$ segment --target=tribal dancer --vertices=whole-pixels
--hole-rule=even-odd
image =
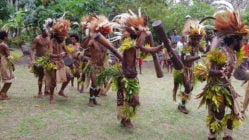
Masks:
[[[56,86],[57,83],[62,83],[61,89],[60,90],[58,94],[66,98],[68,97],[64,94],[64,90],[70,81],[72,76],[68,67],[66,67],[63,61],[63,56],[65,56],[66,49],[65,46],[65,37],[68,36],[68,32],[70,24],[71,23],[67,20],[61,19],[54,24],[52,28],[52,38],[50,41],[50,53],[49,55],[50,67],[47,67],[51,70],[50,71],[46,73],[46,82],[48,82],[50,86],[50,103],[53,104],[55,103],[54,94],[54,90]]]
[[[32,46],[32,47],[30,51],[30,55],[32,68],[32,72],[34,73],[37,78],[38,76],[38,93],[37,98],[42,98],[43,94],[42,93],[42,86],[44,75],[44,70],[42,65],[35,65],[35,60],[44,56],[48,53],[49,48],[49,44],[50,40],[47,33],[43,28],[42,30],[42,34],[37,36],[34,40]],[[45,94],[49,92],[45,84]]]
[[[91,51],[91,56],[89,65],[87,66],[86,73],[89,74],[91,79],[90,96],[88,106],[92,107],[95,105],[99,105],[99,104],[96,99],[98,95],[100,90],[97,86],[97,78],[104,68],[104,61],[106,58],[107,53],[107,49],[108,49],[114,53],[121,61],[122,57],[113,46],[113,45],[110,44],[109,40],[106,39],[105,36],[111,33],[112,29],[107,18],[106,17],[101,15],[100,16],[94,15],[96,16],[90,16],[82,19],[83,27],[84,30],[88,30],[89,31],[88,38],[80,45],[84,48],[89,48],[90,53]]]
[[[242,45],[242,37],[248,34],[248,30],[245,22],[241,22],[240,19],[241,19],[240,15],[235,12],[230,12],[230,11],[223,14],[218,14],[214,17],[216,18],[214,25],[217,35],[221,41],[216,48],[207,55],[210,65],[209,64],[207,83],[203,90],[203,92],[196,97],[202,98],[200,106],[206,103],[208,109],[207,126],[209,127],[209,131],[208,140],[216,140],[219,133],[224,132],[223,140],[232,140],[232,136],[233,128],[240,125],[242,116],[240,106],[238,100],[238,95],[231,84],[231,77],[232,73],[236,66],[236,61],[240,62],[241,57],[239,52]],[[227,112],[226,108],[229,108],[231,112]]]
[[[79,57],[81,53],[80,54],[80,49],[79,36],[76,34],[71,34],[70,37],[71,44],[69,44],[66,48],[68,54],[70,58],[71,59],[73,60],[73,64],[70,67],[71,71],[73,75],[72,79],[71,80],[71,85],[73,89],[74,86],[74,77],[78,78],[77,79],[77,81],[79,80],[80,76],[80,61]],[[78,92],[80,90],[79,87],[79,83],[78,81],[77,83],[77,88]]]
[[[194,75],[193,71],[194,65],[194,61],[199,60],[201,57],[199,53],[205,51],[203,50],[202,50],[200,45],[200,41],[205,35],[205,31],[203,27],[199,25],[198,21],[193,21],[193,23],[192,24],[186,23],[184,29],[185,27],[184,33],[187,29],[187,33],[189,36],[189,41],[186,46],[183,47],[181,54],[181,59],[184,65],[184,66],[183,70],[175,70],[174,73],[174,81],[173,96],[173,100],[176,101],[176,96],[179,85],[183,85],[184,86],[184,90],[180,95],[181,99],[181,103],[178,106],[178,110],[182,112],[183,113],[188,114],[189,110],[186,108],[186,104],[189,99],[190,101],[191,95],[191,93],[193,89],[194,79]],[[194,27],[190,27],[194,25],[196,26]]]
[[[161,45],[157,47],[153,47],[149,48],[145,47],[145,40],[148,40],[150,46],[153,46],[153,42],[152,35],[147,26],[147,22],[148,22],[146,17],[142,17],[139,9],[139,16],[131,16],[126,19],[123,34],[123,41],[119,49],[123,54],[123,59],[121,69],[121,77],[118,78],[117,87],[118,85],[117,98],[117,104],[118,118],[123,126],[129,128],[133,128],[135,127],[131,121],[132,118],[136,115],[139,102],[139,82],[137,76],[137,71],[136,69],[137,61],[136,61],[139,56],[137,56],[137,52],[141,50],[142,52],[149,53],[155,53],[161,50],[164,47]]]
[[[8,91],[11,86],[12,83],[14,79],[14,75],[13,72],[15,69],[14,65],[11,61],[10,55],[9,48],[6,43],[10,40],[9,39],[8,32],[6,31],[0,31],[0,65],[1,79],[4,84],[2,88],[1,87],[0,96],[0,100],[8,100],[9,98],[7,94]]]

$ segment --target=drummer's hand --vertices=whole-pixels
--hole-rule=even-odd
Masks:
[[[162,42],[161,44],[157,46],[158,48],[157,47],[156,52],[153,53],[155,53],[161,51],[164,47],[164,43]]]
[[[160,46],[161,51],[164,47],[164,43],[162,42]]]

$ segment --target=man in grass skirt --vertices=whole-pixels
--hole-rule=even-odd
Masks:
[[[78,78],[77,79],[77,90],[80,91],[80,82],[78,82],[80,77],[81,70],[80,69],[80,57],[81,53],[80,49],[79,36],[77,34],[73,33],[74,34],[70,34],[70,40],[71,44],[67,45],[66,48],[67,54],[69,58],[74,62],[69,66],[71,70],[71,72],[73,75],[72,79],[71,80],[71,87],[74,88],[74,77]],[[81,86],[82,88],[82,85]]]
[[[121,76],[117,80],[117,116],[123,126],[127,128],[131,128],[131,129],[135,127],[131,121],[132,118],[136,115],[139,104],[140,104],[139,99],[139,82],[137,76],[137,72],[136,68],[138,55],[138,51],[141,51],[145,53],[155,53],[161,50],[164,47],[161,45],[157,47],[153,47],[153,42],[152,35],[147,26],[148,20],[146,16],[144,17],[141,16],[140,9],[138,17],[131,14],[128,18],[123,17],[125,20],[122,35],[123,40],[119,49],[123,55],[123,59],[121,69]],[[146,39],[151,47],[145,47],[145,43]]]
[[[9,36],[7,31],[0,31],[0,73],[1,79],[4,84],[1,89],[0,92],[0,100],[8,100],[9,98],[9,96],[7,94],[8,91],[11,86],[11,85],[14,80],[14,76],[13,72],[15,69],[13,62],[11,60],[9,48],[7,44],[6,44],[9,40]]]
[[[59,19],[53,26],[51,30],[52,30],[51,38],[49,46],[50,48],[50,52],[48,58],[48,62],[44,67],[46,74],[45,80],[48,84],[50,88],[50,103],[53,104],[55,103],[54,94],[54,90],[56,86],[57,83],[62,83],[61,89],[60,90],[58,94],[66,98],[68,97],[64,94],[64,90],[68,84],[71,79],[72,75],[70,71],[69,67],[65,66],[63,59],[63,56],[65,56],[66,49],[65,42],[65,38],[66,36],[67,38],[70,25],[70,21],[62,19]]]
[[[184,91],[181,91],[180,95],[181,101],[178,106],[178,110],[185,114],[189,114],[189,110],[186,107],[186,105],[187,101],[191,99],[191,93],[193,89],[194,83],[194,73],[193,71],[194,67],[194,63],[195,61],[200,59],[201,58],[200,53],[200,51],[204,52],[203,51],[200,46],[200,41],[205,35],[205,31],[203,27],[199,25],[199,22],[194,20],[193,21],[189,21],[185,24],[183,32],[184,34],[188,34],[189,38],[189,42],[182,48],[181,56],[180,56],[184,66],[183,70],[175,70],[174,73],[174,81],[173,96],[173,100],[176,101],[176,97],[177,91],[180,85],[184,85]]]
[[[244,55],[240,53],[240,49],[242,45],[242,37],[248,34],[248,30],[245,22],[240,21],[241,18],[239,13],[228,11],[224,13],[217,14],[215,18],[216,18],[214,25],[218,37],[220,38],[221,42],[219,42],[215,49],[208,53],[207,57],[209,64],[207,83],[204,88],[202,93],[198,95],[198,98],[202,98],[200,105],[206,104],[208,108],[208,115],[206,119],[207,125],[209,127],[209,131],[208,140],[216,140],[218,134],[224,132],[223,140],[233,140],[232,136],[233,128],[241,124],[242,115],[240,105],[238,99],[238,95],[234,89],[231,83],[231,78],[233,70],[238,66],[238,62],[241,62]],[[228,109],[230,112],[228,113]]]
[[[97,78],[104,68],[104,60],[106,60],[107,53],[107,49],[108,49],[114,53],[119,59],[123,59],[122,58],[117,51],[105,36],[111,33],[112,29],[107,18],[105,16],[101,15],[91,15],[93,16],[89,16],[82,19],[83,29],[84,30],[88,30],[89,32],[88,37],[83,41],[81,45],[84,49],[88,48],[91,55],[89,63],[85,71],[86,75],[90,75],[91,80],[90,95],[88,106],[93,107],[96,105],[100,105],[99,104],[96,99],[99,93],[100,89],[97,85]]]
[[[30,51],[31,63],[32,67],[32,71],[38,79],[38,93],[37,98],[42,98],[43,94],[42,93],[42,86],[44,75],[44,70],[42,65],[38,65],[34,64],[37,59],[42,57],[46,55],[48,52],[49,48],[49,44],[50,40],[47,32],[43,29],[42,28],[42,32],[40,36],[39,34],[33,41],[33,43]],[[48,94],[49,92],[49,88],[48,90],[45,84],[45,95],[46,93]]]

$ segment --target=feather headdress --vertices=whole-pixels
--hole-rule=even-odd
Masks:
[[[61,37],[66,37],[68,34],[69,29],[70,25],[71,25],[69,20],[65,20],[64,18],[66,13],[66,11],[61,17],[57,19],[53,19],[49,18],[45,20],[45,24],[43,24],[43,28],[47,33],[51,35],[51,34],[55,34]]]
[[[189,37],[199,37],[201,38],[205,36],[205,29],[203,25],[201,23],[200,25],[198,20],[188,19],[183,28],[182,35],[189,35]]]
[[[147,19],[141,15],[141,8],[139,8],[138,11],[138,15],[133,12],[133,11],[129,9],[128,12],[129,13],[123,13],[115,16],[112,20],[111,25],[115,31],[114,34],[115,35],[114,37],[110,39],[112,42],[119,40],[122,38],[122,32],[128,29],[129,30],[136,31],[134,30],[143,31],[147,31],[150,29],[147,26]]]
[[[117,15],[113,18],[111,23],[113,27],[113,28],[121,30],[121,28],[124,28],[127,20],[130,16],[131,18],[131,14],[127,13],[124,13]]]
[[[133,12],[133,11],[129,9],[128,12],[129,13],[123,13],[114,17],[112,20],[112,24],[113,28],[118,30],[121,31],[125,30],[125,29],[129,28],[133,30],[137,29],[142,31],[143,30],[149,30],[149,28],[147,26],[147,21],[145,17],[142,17],[141,12],[141,8],[139,8],[138,11],[138,15]]]
[[[141,8],[139,8],[138,11],[138,15],[134,14],[130,9],[129,12],[130,12],[132,16],[129,17],[126,22],[126,26],[134,31],[136,30],[141,31],[147,31],[150,29],[147,26],[147,19],[144,17],[142,17],[141,12]]]
[[[234,11],[234,8],[232,4],[227,1],[223,0],[217,0],[211,3],[211,5],[215,7],[216,7],[217,11],[212,15],[215,16],[220,13],[224,13],[226,11],[230,11],[230,12]]]
[[[108,34],[112,33],[112,28],[108,19],[103,15],[99,15],[98,17],[96,31],[99,32],[103,33],[104,34]]]
[[[49,34],[51,34],[53,30],[52,28],[55,24],[56,23],[56,19],[53,19],[50,18],[46,19],[44,24],[43,25],[43,30],[44,30]]]
[[[215,28],[221,36],[222,35],[238,35],[243,36],[248,34],[248,30],[245,21],[242,22],[239,13],[237,16],[236,14],[233,10],[233,12],[228,11],[223,15],[220,13],[215,16],[216,19],[214,24]]]
[[[93,15],[86,17],[82,18],[81,22],[82,26],[82,28],[83,30],[88,29],[91,31],[95,32],[99,32],[104,34],[108,34],[112,33],[112,28],[108,19],[103,15]]]
[[[68,20],[63,19],[61,20],[60,20],[57,22],[56,23],[53,27],[53,33],[61,37],[65,37],[68,36],[68,33],[70,25],[70,21]]]
[[[83,17],[81,20],[82,31],[83,30],[89,29],[94,27],[90,26],[92,25],[90,24],[96,20],[98,19],[94,16],[86,16],[88,17]]]

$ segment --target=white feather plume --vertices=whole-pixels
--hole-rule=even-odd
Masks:
[[[199,21],[197,20],[192,19],[188,19],[184,25],[182,32],[182,35],[188,35],[190,31],[191,28],[196,28],[200,27]]]
[[[229,11],[233,11],[234,9],[233,5],[230,3],[224,0],[219,0],[212,2],[211,5],[214,6],[219,10],[223,9],[224,11],[224,9]]]
[[[138,16],[130,9],[128,10],[131,15],[131,16],[136,17]]]
[[[55,19],[49,18],[47,20],[46,18],[44,25],[43,23],[43,28],[49,35],[52,31],[52,27],[55,25],[56,21]]]

